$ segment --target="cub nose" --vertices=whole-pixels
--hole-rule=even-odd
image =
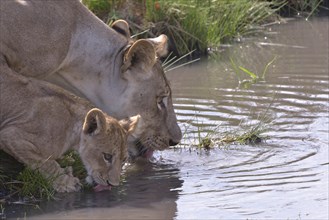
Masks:
[[[169,140],[169,144],[170,146],[174,146],[178,144],[180,142],[176,142],[172,140]]]

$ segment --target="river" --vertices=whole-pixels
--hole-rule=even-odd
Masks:
[[[175,148],[155,153],[152,163],[140,162],[127,168],[122,185],[109,192],[94,193],[90,192],[72,193],[60,196],[58,200],[40,203],[38,207],[17,205],[6,209],[6,217],[13,217],[65,219],[75,218],[96,219],[261,219],[329,219],[328,207],[329,131],[329,56],[328,42],[329,22],[327,17],[308,20],[298,19],[276,25],[266,27],[265,33],[255,37],[245,38],[236,43],[220,47],[221,52],[217,57],[201,61],[189,66],[182,67],[167,73],[173,90],[174,104],[180,125],[184,133],[182,144]],[[268,129],[263,135],[268,138],[257,144],[229,144],[208,150],[190,147],[198,142],[199,136],[203,137],[215,130],[219,134],[229,131],[242,129],[246,126],[251,126],[261,121],[267,123]],[[236,64],[260,74],[265,67],[275,56],[275,60],[268,68],[264,79],[254,83],[247,88],[239,87],[237,75],[233,69],[230,57]],[[248,79],[248,75],[240,71],[240,78]]]

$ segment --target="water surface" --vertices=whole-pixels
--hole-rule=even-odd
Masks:
[[[303,20],[289,21],[288,23],[267,27],[266,34],[256,38],[244,39],[234,45],[226,46],[217,58],[168,72],[174,95],[174,102],[180,125],[186,136],[180,147],[156,153],[153,163],[135,165],[128,168],[123,185],[110,192],[94,193],[90,192],[74,193],[63,196],[59,201],[43,202],[38,209],[30,207],[24,209],[21,207],[9,208],[6,213],[8,217],[20,217],[68,219],[68,218],[145,219],[259,219],[267,218],[278,219],[328,219],[328,174],[329,164],[328,151],[329,139],[328,135],[329,125],[329,56],[328,45],[329,19],[325,17],[307,21]],[[197,143],[199,135],[204,136],[216,128],[219,133],[241,128],[240,123],[250,125],[264,119],[264,114],[271,123],[267,132],[268,139],[260,144],[252,145],[231,145],[207,151],[188,147]],[[269,68],[264,81],[257,82],[246,89],[238,87],[238,80],[230,62],[230,57],[239,65],[261,74],[265,65],[277,55],[276,61]],[[240,74],[242,78],[247,79],[247,75]]]

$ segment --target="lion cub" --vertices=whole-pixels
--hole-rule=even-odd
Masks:
[[[67,192],[78,191],[81,187],[80,180],[72,175],[72,169],[63,169],[55,160],[59,158],[70,149],[77,150],[84,164],[88,174],[87,181],[96,183],[95,191],[100,191],[119,184],[122,165],[127,156],[127,135],[135,130],[139,116],[131,117],[130,119],[119,122],[93,106],[85,100],[77,97],[57,86],[38,80],[20,76],[14,73],[9,69],[1,70],[0,79],[0,149],[15,157],[19,161],[39,171],[47,177],[56,177],[52,187],[59,192]]]

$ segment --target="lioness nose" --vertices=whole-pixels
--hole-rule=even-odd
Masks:
[[[176,142],[172,140],[169,140],[169,144],[170,146],[174,146],[178,144],[180,142]]]

